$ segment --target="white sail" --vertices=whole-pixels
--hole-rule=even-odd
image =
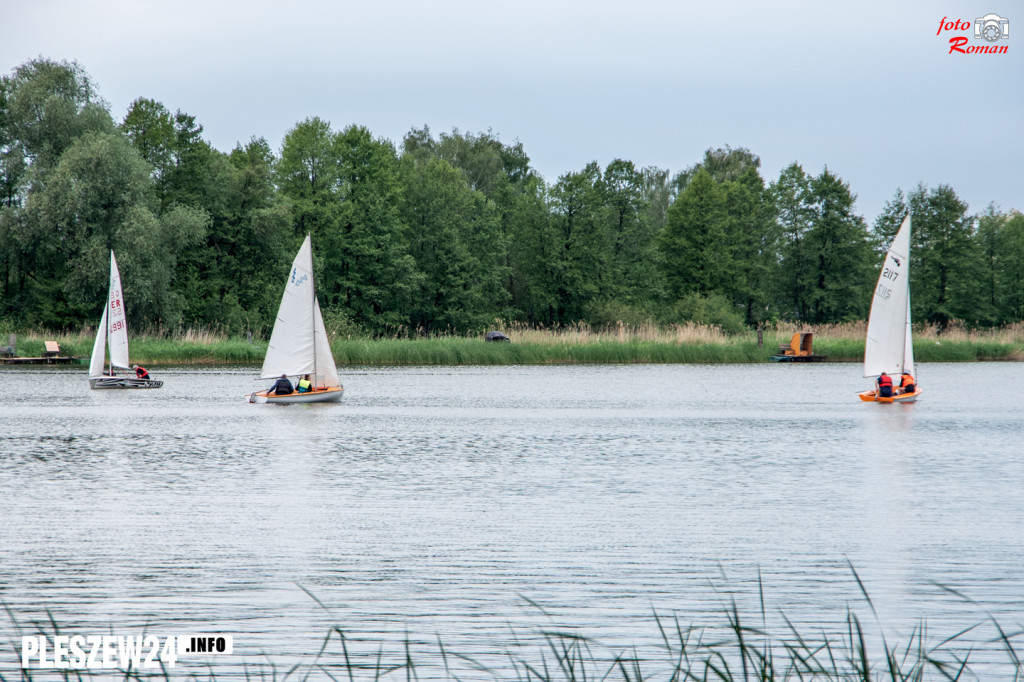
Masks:
[[[341,385],[335,361],[330,346],[317,298],[314,298],[314,313],[315,363],[316,367],[313,379],[313,384],[318,387],[324,386],[329,387],[340,387]]]
[[[873,298],[868,322],[864,361],[864,377],[879,376],[883,371],[897,375],[905,371],[912,374],[914,370],[912,345],[909,291],[909,261],[911,224],[909,214],[904,220],[887,253]]]
[[[107,325],[107,308],[105,307],[98,327],[90,362],[90,378],[94,378],[103,376],[106,351]]]
[[[115,367],[126,369],[130,369],[126,318],[120,277],[115,258],[111,250],[110,279],[106,315],[109,322],[108,329],[108,339],[111,364]]]
[[[261,372],[261,378],[266,379],[287,375],[314,374],[317,361],[315,338],[315,313],[318,309],[314,290],[310,236],[308,234],[292,264]]]

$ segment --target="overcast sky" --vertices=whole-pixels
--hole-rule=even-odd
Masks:
[[[428,125],[433,133],[493,131],[506,144],[520,140],[534,167],[549,183],[596,160],[603,167],[617,157],[677,172],[699,161],[707,148],[746,147],[760,157],[766,182],[795,160],[813,175],[827,167],[848,182],[858,198],[857,211],[871,222],[897,189],[948,184],[977,212],[993,201],[1003,210],[1024,209],[1024,5],[1009,0],[819,2],[628,0],[408,1],[254,0],[0,0],[0,71],[7,73],[35,56],[78,62],[91,76],[119,122],[134,99],[144,96],[196,117],[211,145],[225,152],[256,135],[278,150],[286,131],[304,119],[318,115],[340,130],[354,122],[397,144],[411,128]],[[1009,52],[999,55],[949,54],[949,38],[962,34],[973,45],[988,45],[970,30],[938,33],[941,19],[973,21],[992,12],[1010,20]]]

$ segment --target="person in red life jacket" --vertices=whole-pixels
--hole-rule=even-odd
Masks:
[[[149,379],[149,375],[148,370],[138,365],[133,365],[132,368],[135,372],[138,379]]]
[[[884,397],[888,398],[893,396],[893,383],[891,378],[883,371],[877,380],[878,391],[877,395],[880,397]]]
[[[914,377],[905,371],[901,376],[900,387],[900,393],[913,393],[916,389]]]

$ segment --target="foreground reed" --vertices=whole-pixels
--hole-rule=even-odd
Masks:
[[[742,613],[734,596],[724,600],[719,621],[702,625],[684,625],[677,616],[651,615],[658,641],[648,646],[616,646],[598,642],[569,627],[560,627],[543,607],[526,599],[550,624],[522,637],[513,632],[505,644],[497,642],[484,653],[471,656],[456,652],[439,640],[405,638],[387,643],[356,637],[340,625],[331,626],[318,650],[306,660],[277,663],[263,655],[256,662],[222,657],[214,664],[191,662],[149,673],[134,669],[57,671],[23,668],[0,674],[0,681],[57,679],[62,680],[259,680],[464,680],[526,682],[572,682],[603,681],[642,682],[815,680],[821,682],[1005,680],[1015,682],[1024,679],[1024,670],[1019,651],[1021,630],[1009,631],[990,616],[938,641],[931,640],[926,623],[922,620],[904,641],[894,640],[881,623],[871,599],[851,565],[863,602],[862,613],[847,605],[845,617],[829,629],[817,625],[813,632],[803,631],[783,613],[770,613],[760,577],[756,597],[760,606],[751,613]],[[7,611],[17,634],[53,635],[62,630],[53,619],[26,627]],[[938,587],[960,599],[972,602],[952,589]],[[316,596],[303,588],[324,610],[331,611]],[[19,662],[20,648],[12,639]]]
[[[486,343],[481,335],[418,335],[402,329],[387,337],[333,337],[332,350],[339,365],[392,366],[415,365],[530,365],[584,363],[741,363],[764,362],[797,331],[814,332],[814,352],[836,362],[859,362],[863,358],[866,324],[862,322],[802,327],[786,324],[730,335],[713,326],[689,324],[661,326],[651,324],[594,329],[583,323],[555,329],[543,329],[522,325],[498,326],[513,341],[509,343]],[[132,360],[147,365],[260,364],[265,351],[266,339],[245,339],[207,330],[186,329],[173,333],[151,331],[131,338]],[[955,324],[944,329],[923,325],[915,329],[915,356],[919,362],[970,362],[982,360],[1024,361],[1024,323],[990,330],[972,330]],[[64,354],[86,358],[92,351],[93,331],[83,331],[76,334],[50,334],[36,331],[18,335],[18,351],[21,356],[42,355],[45,340],[57,340]]]

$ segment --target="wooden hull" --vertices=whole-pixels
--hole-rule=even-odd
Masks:
[[[344,392],[343,387],[317,389],[304,393],[295,392],[291,394],[281,396],[277,395],[269,395],[266,390],[247,395],[248,402],[261,404],[265,403],[292,404],[327,402],[337,402],[342,399]]]
[[[865,391],[858,394],[861,401],[866,402],[893,403],[910,403],[915,402],[917,397],[923,392],[919,389],[914,392],[897,395],[887,398],[876,396],[875,391]]]
[[[163,386],[163,381],[157,380],[126,377],[97,377],[89,379],[89,384],[91,389],[137,389],[160,388]]]

